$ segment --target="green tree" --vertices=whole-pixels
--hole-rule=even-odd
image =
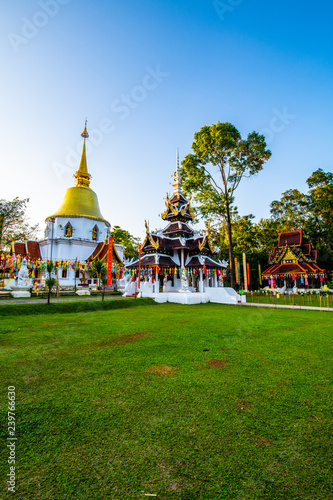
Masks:
[[[243,177],[250,177],[258,172],[263,168],[263,164],[270,158],[271,153],[267,148],[264,136],[260,135],[256,132],[250,133],[246,139],[242,139],[240,134],[234,125],[227,122],[202,127],[200,131],[194,134],[194,141],[192,145],[193,154],[187,155],[182,163],[181,175],[185,192],[191,192],[199,206],[201,214],[204,218],[216,216],[225,221],[227,228],[231,287],[235,287],[233,253],[232,226],[232,208],[234,200],[234,194]]]
[[[308,201],[308,197],[296,189],[290,189],[282,193],[282,199],[273,201],[270,206],[271,210],[272,219],[278,221],[279,229],[282,231],[304,230],[307,222],[310,216]]]
[[[283,225],[279,220],[271,218],[262,218],[255,224],[256,240],[256,245],[259,250],[267,253],[271,252],[276,245],[278,241],[278,237],[279,233],[284,231]]]
[[[112,230],[110,234],[113,238],[114,242],[125,246],[124,258],[129,259],[138,257],[138,244],[136,239],[127,231],[120,228],[120,226],[115,225]]]
[[[0,216],[3,215],[3,222],[2,233],[0,230],[0,251],[8,251],[11,243],[13,241],[35,238],[39,228],[38,224],[31,227],[25,215],[26,210],[26,206],[29,201],[29,198],[20,200],[17,196],[13,201],[7,201],[3,199],[0,199]]]
[[[333,269],[333,227],[332,223],[333,217],[333,174],[330,172],[325,173],[322,169],[316,169],[306,181],[309,187],[308,200],[308,206],[311,216],[308,225],[308,235],[310,240],[318,251],[320,265],[328,269]]]
[[[100,288],[101,282],[101,280],[103,285],[102,288],[102,300],[104,300],[104,295],[106,282],[104,280],[105,277],[107,272],[106,268],[103,262],[99,260],[94,262],[93,261],[91,268],[93,275],[97,277],[98,279],[98,288]]]

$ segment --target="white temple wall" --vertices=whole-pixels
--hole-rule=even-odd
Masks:
[[[53,224],[53,239],[59,238],[80,239],[90,240],[96,243],[103,241],[109,236],[109,226],[103,221],[85,217],[55,217],[55,221],[52,225],[49,219],[47,222],[48,228],[48,234],[44,236],[48,239],[52,239],[52,226]],[[72,235],[66,238],[66,228],[69,222],[71,229]],[[96,239],[93,239],[93,230],[95,226],[97,229]]]
[[[95,241],[89,241],[66,238],[53,238],[52,251],[52,260],[61,260],[65,261],[72,260],[85,261],[93,252],[97,245]],[[40,243],[40,247],[42,259],[46,260],[50,260],[51,256],[51,240],[42,240]]]

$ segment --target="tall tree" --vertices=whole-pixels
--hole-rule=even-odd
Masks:
[[[29,198],[20,200],[17,196],[13,201],[7,201],[3,199],[0,199],[0,216],[3,215],[3,223],[2,234],[0,231],[0,251],[8,251],[12,241],[19,240],[30,239],[36,237],[36,233],[39,229],[38,225],[30,226],[26,216],[26,206],[29,201]]]
[[[329,172],[325,172],[321,169],[316,169],[306,181],[309,187],[308,200],[308,205],[311,216],[309,227],[309,237],[312,243],[314,243],[318,251],[319,261],[324,268],[329,269],[333,269],[333,227],[332,223],[333,217],[333,173]]]
[[[308,197],[296,189],[289,189],[283,193],[280,200],[275,200],[270,204],[272,219],[278,221],[281,230],[284,231],[304,230],[307,221],[310,215],[308,201]]]
[[[325,173],[321,168],[312,173],[310,177],[306,180],[309,187],[308,202],[308,208],[310,213],[315,220],[315,224],[318,230],[318,234],[323,233],[331,239],[332,235],[333,204],[333,173],[329,172]]]
[[[226,221],[228,238],[230,274],[231,287],[235,287],[232,232],[232,207],[234,200],[234,194],[243,177],[249,177],[257,173],[263,168],[263,164],[270,158],[271,153],[267,148],[264,136],[260,135],[256,132],[250,133],[246,139],[242,139],[240,134],[234,125],[227,122],[202,127],[199,132],[195,133],[192,148],[194,154],[187,155],[182,163],[181,173],[185,192],[193,192],[198,203],[203,217],[218,216]]]

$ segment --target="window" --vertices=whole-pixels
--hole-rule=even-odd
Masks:
[[[62,278],[67,278],[67,269],[62,269]]]
[[[98,240],[98,238],[99,230],[97,225],[95,225],[92,230],[92,239],[96,241]]]
[[[70,222],[68,222],[65,227],[65,234],[64,232],[65,237],[72,237],[73,229],[73,228]]]

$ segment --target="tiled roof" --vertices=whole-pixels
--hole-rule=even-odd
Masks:
[[[303,274],[308,273],[306,274],[320,273],[325,271],[320,268],[315,264],[311,264],[303,263],[299,264],[295,263],[280,264],[282,265],[277,264],[269,267],[261,274],[266,275],[274,275],[297,274]]]
[[[16,255],[21,255],[21,257],[24,257],[30,259],[41,259],[41,254],[40,249],[39,242],[35,241],[28,241],[24,242],[13,242],[12,246],[13,252]]]
[[[219,268],[224,269],[225,266],[222,265],[216,261],[212,258],[207,256],[202,257],[203,265],[199,260],[198,256],[193,256],[187,264],[186,262],[186,268],[203,268],[201,267],[205,266],[208,268]]]
[[[293,231],[289,232],[284,232],[279,234],[279,238],[278,247],[282,247],[288,245],[288,246],[295,245],[301,245],[302,243],[302,231]]]
[[[175,267],[179,268],[178,267],[171,257],[167,256],[164,256],[160,255],[159,258],[158,266],[161,267],[170,267],[174,268]],[[141,258],[141,268],[146,267],[154,265],[156,265],[155,254],[151,255],[146,255]],[[137,258],[137,260],[130,264],[125,267],[131,269],[140,267],[139,266],[139,261]]]

